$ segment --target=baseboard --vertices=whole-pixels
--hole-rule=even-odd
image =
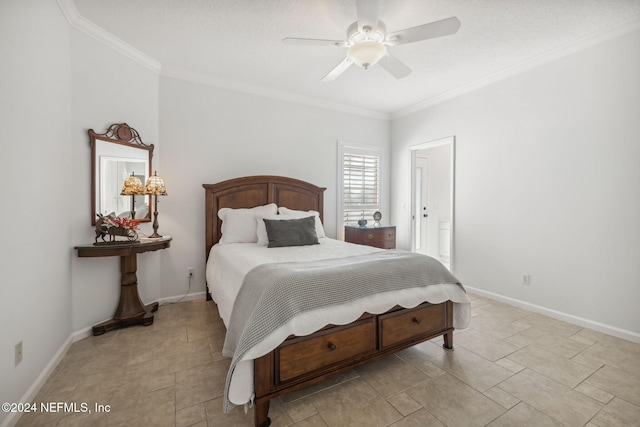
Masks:
[[[465,289],[471,293],[480,296],[492,299],[537,313],[545,315],[556,319],[587,328],[633,342],[640,343],[640,334],[594,321],[554,310],[512,298],[504,296],[483,290],[471,287],[465,285]]]
[[[36,396],[48,379],[60,362],[72,344],[72,336],[69,336],[33,383],[22,397],[19,402],[25,403],[30,402],[34,402]],[[1,427],[12,427],[16,425],[19,420],[22,413],[18,412],[11,412],[3,422]]]
[[[157,300],[161,306],[165,304],[182,302],[195,300],[204,299],[207,297],[205,291],[201,291],[187,294],[182,296],[175,296],[162,298]]]

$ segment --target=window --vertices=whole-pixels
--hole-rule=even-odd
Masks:
[[[338,238],[344,238],[344,225],[357,225],[357,221],[363,218],[371,224],[373,220],[373,213],[381,209],[382,204],[381,189],[381,164],[382,150],[377,147],[371,147],[356,145],[350,145],[340,142],[339,147],[339,167],[338,210]]]

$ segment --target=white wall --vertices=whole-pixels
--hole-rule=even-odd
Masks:
[[[73,166],[71,170],[75,191],[71,216],[73,245],[91,244],[95,237],[94,228],[91,224],[91,152],[87,130],[92,128],[99,133],[104,133],[111,124],[125,122],[138,131],[145,144],[154,144],[153,167],[160,167],[160,145],[158,128],[159,94],[158,74],[78,30],[71,28],[71,137]],[[74,251],[72,259],[72,332],[79,332],[112,317],[117,306],[120,292],[120,257],[78,258]],[[144,303],[156,302],[161,296],[162,281],[160,274],[160,264],[165,251],[138,254],[137,269],[140,296]],[[149,223],[142,223],[141,231],[150,235],[152,231]]]
[[[409,145],[456,135],[456,219],[454,273],[468,286],[579,318],[638,339],[640,335],[640,215],[640,120],[640,32],[635,31],[430,108],[396,120],[392,124],[392,216],[398,227],[398,246],[408,248],[410,244],[410,212],[401,208],[403,203],[410,207]],[[531,273],[532,286],[520,285],[522,273]]]
[[[0,2],[0,54],[12,60],[2,61],[0,68],[0,122],[3,133],[2,143],[0,192],[5,203],[0,211],[3,242],[6,248],[2,258],[0,297],[6,303],[0,313],[2,336],[0,343],[0,400],[11,402],[31,398],[70,343],[73,334],[112,316],[118,301],[120,276],[118,258],[77,258],[73,245],[91,243],[94,236],[90,215],[90,148],[87,130],[91,127],[103,133],[109,124],[126,122],[138,130],[145,141],[156,145],[154,165],[159,164],[158,115],[158,75],[81,32],[70,28],[55,0],[17,1]],[[141,297],[148,303],[161,297],[160,253],[140,254],[138,274]],[[14,345],[23,341],[24,361],[14,368]],[[15,422],[1,412],[0,424]],[[147,223],[142,230],[150,234],[152,228]]]
[[[18,402],[32,386],[38,377],[68,340],[71,330],[71,224],[68,218],[76,200],[67,190],[71,182],[71,147],[69,125],[70,100],[69,47],[69,28],[55,1],[47,0],[5,0],[0,3],[0,81],[0,127],[2,134],[0,145],[0,192],[3,202],[0,211],[0,235],[3,247],[0,263],[0,376],[0,402]],[[14,367],[14,345],[23,341],[23,362]],[[0,425],[7,421],[8,414],[0,411]]]
[[[160,84],[160,131],[163,143],[163,168],[158,170],[168,187],[169,196],[161,199],[159,210],[160,233],[170,234],[175,239],[167,252],[169,259],[162,264],[163,296],[181,295],[187,292],[187,267],[196,267],[195,279],[191,291],[204,291],[205,240],[204,235],[205,215],[203,183],[212,183],[247,175],[282,175],[301,179],[326,188],[324,213],[326,231],[329,236],[336,237],[336,219],[337,141],[341,140],[382,146],[388,159],[390,123],[386,121],[322,109],[214,87],[162,76]],[[387,177],[385,191],[389,189]]]

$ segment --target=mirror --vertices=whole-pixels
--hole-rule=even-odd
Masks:
[[[151,220],[149,205],[150,195],[120,195],[124,182],[129,176],[133,175],[140,179],[143,186],[151,174],[154,144],[147,145],[141,139],[137,131],[126,124],[112,124],[104,134],[98,134],[92,128],[88,131],[90,138],[92,161],[92,194],[91,198],[92,210],[91,224],[95,226],[97,214],[108,215],[131,218],[133,213],[133,217],[143,222],[147,222]]]

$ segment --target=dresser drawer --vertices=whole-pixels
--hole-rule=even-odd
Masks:
[[[388,240],[395,240],[395,228],[380,228],[376,229],[375,228],[371,229],[363,229],[361,238],[364,243],[382,242]]]
[[[384,249],[395,249],[395,240],[384,240],[386,241],[370,242],[364,242],[361,244],[369,246]]]
[[[345,226],[345,241],[358,244],[372,246],[385,249],[394,249],[396,242],[396,230],[395,226],[388,226],[376,228],[362,228],[349,226]]]
[[[282,346],[276,350],[276,368],[279,372],[278,377],[280,383],[292,380],[314,372],[321,372],[323,369],[338,365],[343,362],[350,363],[355,358],[374,352],[376,348],[376,331],[375,318],[370,318],[354,326],[340,328],[336,331],[328,330],[317,337],[298,342],[294,339],[292,344]]]
[[[405,309],[379,316],[380,340],[382,349],[386,349],[395,345],[423,337],[437,332],[447,328],[446,319],[446,304],[439,304],[435,305],[422,305],[413,309]]]

